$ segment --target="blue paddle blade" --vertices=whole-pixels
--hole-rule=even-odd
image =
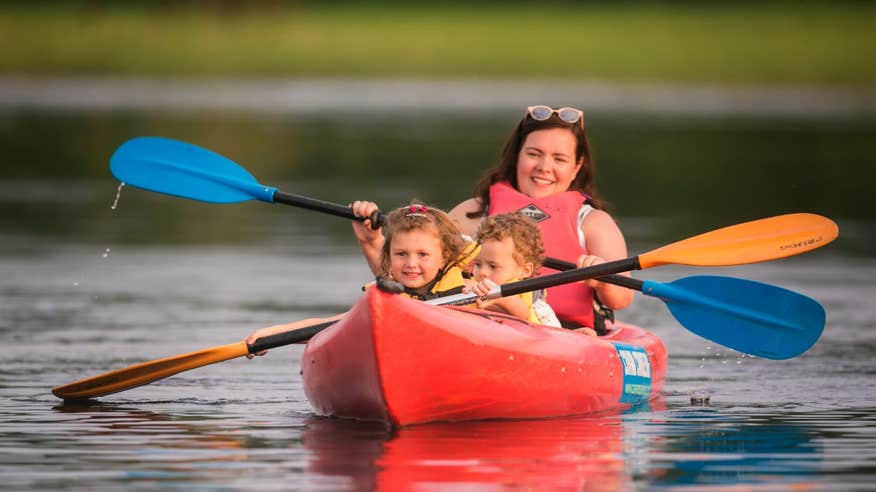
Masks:
[[[795,292],[767,284],[743,279],[715,276],[690,276],[665,284],[649,281],[644,282],[642,293],[662,299],[679,322],[689,330],[707,339],[741,352],[770,359],[787,359],[801,354],[807,350],[819,339],[825,324],[825,311],[817,301]]]
[[[234,203],[255,199],[272,203],[276,189],[259,184],[253,176],[239,165],[220,155],[192,144],[160,137],[139,137],[126,142],[117,149],[111,158],[110,169],[113,175],[123,183],[151,191],[213,203]]]

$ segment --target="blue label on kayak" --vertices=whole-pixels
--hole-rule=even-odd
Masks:
[[[641,347],[617,343],[614,344],[623,367],[623,389],[620,401],[624,403],[629,403],[633,404],[648,400],[651,390],[651,366],[650,361],[645,350]]]

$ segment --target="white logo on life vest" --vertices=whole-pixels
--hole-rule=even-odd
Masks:
[[[548,214],[537,207],[533,204],[530,204],[518,210],[516,212],[528,217],[532,219],[536,222],[540,222],[551,217]]]
[[[626,350],[618,349],[618,353],[621,359],[625,375],[638,376],[649,378],[651,377],[651,369],[650,362],[646,353]]]

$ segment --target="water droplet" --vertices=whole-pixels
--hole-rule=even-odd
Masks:
[[[116,210],[119,200],[122,189],[125,185],[125,183],[121,182],[117,190],[117,194],[113,203],[111,206],[111,210]]]

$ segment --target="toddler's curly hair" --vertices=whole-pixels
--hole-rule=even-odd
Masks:
[[[530,261],[536,271],[544,262],[545,253],[540,230],[534,220],[520,213],[506,213],[485,218],[480,224],[474,238],[477,242],[481,243],[490,239],[501,241],[510,236],[514,244],[513,257],[521,266]]]

